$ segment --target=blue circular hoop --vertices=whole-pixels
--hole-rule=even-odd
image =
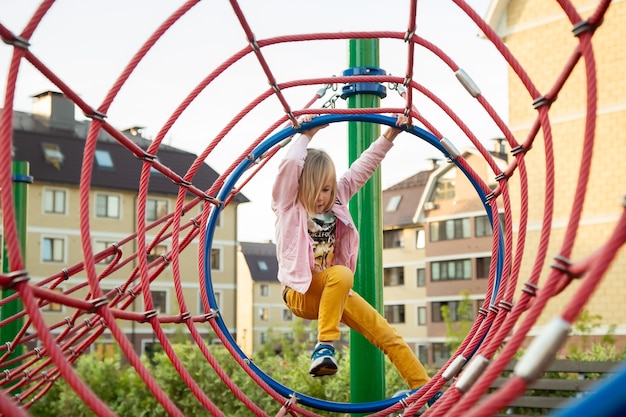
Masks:
[[[375,114],[335,114],[315,117],[311,122],[305,123],[298,129],[287,127],[264,140],[252,151],[249,157],[242,160],[225,181],[217,196],[220,201],[224,201],[229,195],[240,177],[260,156],[285,139],[304,130],[327,124],[350,121],[367,122],[390,126],[395,126],[396,118]],[[281,384],[266,374],[253,363],[239,347],[228,330],[220,315],[214,318],[228,341],[236,351],[238,355],[248,363],[252,371],[264,380],[274,390],[287,398],[293,395],[297,397],[300,404],[320,410],[345,413],[362,413],[379,411],[393,405],[398,402],[400,398],[390,398],[374,402],[360,403],[344,403],[327,401],[296,392]],[[210,261],[210,255],[217,219],[223,207],[217,207],[210,212],[205,233],[206,237],[204,251],[205,258],[204,269],[204,279],[207,290],[208,302],[211,308],[218,309],[212,285]],[[487,201],[485,193],[469,174],[449,153],[440,143],[439,139],[427,131],[418,127],[404,130],[422,139],[439,150],[462,170],[473,185],[483,202]],[[500,283],[503,264],[504,241],[501,228],[498,232],[499,246],[496,273],[496,280],[491,301],[493,305]],[[484,202],[489,221],[493,224],[491,211]],[[479,343],[467,360],[478,350]]]

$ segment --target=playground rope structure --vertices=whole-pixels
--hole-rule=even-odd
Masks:
[[[125,357],[169,416],[184,415],[156,382],[119,326],[119,321],[149,323],[165,354],[196,399],[214,416],[224,415],[182,365],[164,331],[163,324],[183,325],[198,349],[236,398],[258,416],[277,415],[316,416],[300,404],[333,411],[334,405],[303,396],[269,378],[244,355],[232,338],[219,315],[212,290],[209,261],[213,231],[218,215],[280,149],[283,142],[302,128],[298,117],[312,113],[321,115],[311,123],[362,121],[393,125],[392,114],[406,113],[414,123],[406,131],[430,143],[466,174],[484,202],[493,225],[494,234],[489,281],[484,304],[460,347],[426,386],[402,399],[393,398],[365,405],[347,404],[335,411],[368,413],[380,417],[402,410],[403,415],[412,415],[446,384],[445,394],[426,412],[427,416],[486,416],[495,414],[517,397],[543,372],[626,239],[626,216],[622,214],[611,235],[587,258],[577,261],[570,259],[585,199],[595,136],[597,101],[596,68],[591,40],[612,1],[600,0],[592,14],[585,21],[569,1],[557,1],[574,28],[578,44],[549,91],[541,92],[491,27],[462,0],[453,1],[495,47],[524,86],[536,109],[536,117],[527,137],[519,141],[470,78],[445,52],[416,33],[417,0],[410,1],[406,31],[337,32],[288,35],[258,40],[237,0],[229,0],[249,44],[211,71],[180,103],[145,151],[106,121],[107,112],[137,66],[171,27],[200,2],[188,0],[156,29],[125,67],[97,108],[84,101],[72,88],[30,50],[29,40],[55,1],[44,0],[19,35],[0,22],[0,36],[12,52],[0,124],[0,182],[3,229],[10,272],[0,274],[0,286],[16,292],[0,301],[0,307],[19,298],[25,310],[1,322],[2,327],[19,319],[25,322],[13,340],[0,348],[0,360],[4,374],[0,384],[0,416],[29,416],[28,408],[62,378],[97,416],[115,416],[108,406],[78,377],[71,365],[108,329]],[[19,242],[13,200],[11,164],[13,104],[20,66],[28,64],[42,73],[92,121],[85,141],[80,182],[80,231],[84,260],[79,264],[70,266],[39,282],[31,283]],[[100,253],[94,253],[90,230],[90,184],[98,134],[102,129],[143,162],[136,202],[138,218],[145,218],[150,172],[155,169],[180,187],[174,211],[152,223],[138,222],[136,232]],[[186,173],[174,172],[158,160],[158,151],[170,129],[197,97],[234,63],[250,55],[256,59],[270,87],[238,112],[206,146]],[[379,75],[345,75],[296,80],[279,80],[264,53],[266,47],[285,43],[352,39],[391,39],[406,44],[407,61],[405,76]],[[554,158],[549,110],[575,66],[583,64],[586,77],[586,112],[583,149],[569,221],[554,265],[540,287],[540,270],[546,259],[554,211]],[[444,63],[500,129],[512,151],[512,162],[503,170],[451,106],[413,79],[416,48],[425,48]],[[246,114],[267,100],[279,100],[284,112],[237,157],[208,190],[193,185],[198,168]],[[525,157],[541,132],[545,146],[546,173],[541,238],[530,276],[520,277],[528,222],[529,196]],[[414,100],[419,94],[438,106],[466,135],[495,174],[498,186],[492,190],[434,124],[417,110]],[[405,105],[401,107],[345,109],[336,108],[333,100],[319,102],[332,86],[352,83],[386,83],[401,92]],[[275,410],[261,410],[226,374],[198,332],[197,324],[208,323],[243,370],[275,400]],[[512,378],[501,388],[484,398],[484,394],[517,352],[549,300],[562,292],[574,278],[583,278],[580,288],[520,361]],[[195,239],[199,239],[198,267],[201,298],[205,315],[191,315],[183,295],[178,255]],[[172,315],[157,314],[150,290],[151,284],[166,267],[171,268],[179,313]],[[76,309],[76,314],[52,326],[45,323],[41,309],[51,302]],[[100,288],[107,277],[133,261],[137,265],[125,283],[106,295]],[[519,178],[521,195],[515,243],[508,181],[515,173]],[[305,105],[292,103],[284,93],[289,88],[322,86]],[[171,242],[171,251],[149,262],[147,256],[151,248],[166,240]],[[76,273],[88,276],[84,283],[58,292],[54,290]],[[15,357],[9,355],[18,347],[37,341],[42,346]],[[142,297],[146,312],[128,311],[136,297]],[[190,220],[182,215],[202,203],[202,213]],[[103,272],[97,272],[96,263],[111,256],[113,260]],[[625,406],[625,399],[615,395],[611,400]],[[499,225],[499,211],[504,209],[504,223]],[[141,249],[133,250],[128,243],[134,240]],[[519,280],[526,280],[518,295]],[[88,296],[75,296],[86,288]],[[148,242],[148,231],[157,236]]]

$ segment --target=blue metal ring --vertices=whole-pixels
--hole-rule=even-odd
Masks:
[[[242,160],[225,181],[217,196],[219,200],[223,201],[228,197],[238,180],[256,159],[285,139],[302,131],[326,124],[350,121],[367,122],[390,126],[395,126],[396,118],[375,114],[334,114],[315,117],[311,122],[303,123],[299,129],[287,127],[264,140],[251,152],[250,157]],[[297,397],[300,404],[322,410],[345,413],[362,413],[378,411],[396,404],[400,399],[392,398],[373,402],[361,403],[344,403],[327,401],[305,395],[288,388],[273,379],[256,366],[239,347],[230,333],[221,316],[217,316],[215,320],[224,335],[240,357],[248,362],[251,369],[267,383],[274,390],[287,398],[293,395]],[[214,232],[220,212],[217,207],[210,212],[205,233],[204,261],[204,279],[207,290],[208,302],[211,308],[218,308],[213,289],[211,276],[210,257]],[[485,193],[480,187],[456,161],[440,143],[438,138],[431,133],[418,127],[404,130],[422,139],[442,152],[446,157],[451,159],[466,175],[483,201],[485,201]],[[498,235],[500,249],[498,255],[496,277],[492,299],[493,304],[499,288],[503,264],[503,251],[504,240],[500,229]],[[486,206],[487,214],[492,221],[491,210]],[[479,344],[468,359],[478,350]]]

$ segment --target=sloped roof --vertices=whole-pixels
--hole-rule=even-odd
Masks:
[[[77,137],[76,132],[57,129],[46,129],[35,122],[32,126],[37,128],[25,130],[20,129],[21,124],[14,125],[13,140],[14,160],[29,162],[31,175],[35,181],[44,180],[48,182],[79,186],[85,141],[85,137]],[[101,134],[95,149],[109,152],[112,167],[101,167],[94,160],[91,186],[121,190],[138,190],[142,165],[142,161],[136,158],[134,154],[111,138],[107,141]],[[157,154],[158,160],[178,175],[183,176],[196,160],[196,155],[170,146],[161,146]],[[160,173],[152,172],[148,188],[151,193],[177,194],[179,186]],[[208,190],[220,175],[204,162],[199,168],[192,182],[194,186],[204,191]],[[62,162],[56,166],[46,159],[42,147],[43,143],[56,145],[63,156]],[[142,138],[132,138],[145,151],[151,142]],[[232,202],[241,203],[250,201],[241,193],[234,198]]]
[[[248,266],[253,281],[258,282],[274,282],[278,283],[277,277],[278,271],[278,261],[276,255],[276,245],[271,243],[240,242],[241,251]]]
[[[418,173],[394,185],[383,191],[383,227],[388,228],[413,224],[413,218],[418,206],[431,174],[434,170],[425,170]],[[390,200],[394,197],[399,197],[400,201],[395,211],[391,211],[386,210]]]

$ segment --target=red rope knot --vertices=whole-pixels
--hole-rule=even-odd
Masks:
[[[73,322],[72,321],[71,316],[70,318],[69,316],[65,318],[65,320],[69,329],[73,328],[74,326]]]
[[[489,202],[495,198],[500,195],[500,192],[496,193],[497,192],[491,192],[485,196],[485,202]]]
[[[538,286],[528,281],[524,283],[524,287],[521,292],[525,292],[534,297],[539,289],[540,289]]]
[[[24,379],[28,380],[26,381],[30,380],[30,371],[27,369],[23,371]]]
[[[122,290],[121,286],[117,286],[114,288],[119,296],[123,296],[124,295],[124,291]]]
[[[6,369],[3,371],[5,375],[5,380],[8,381],[10,380],[10,373],[11,373],[9,369]]]
[[[544,95],[533,100],[533,109],[537,109],[543,106],[552,104],[557,98],[556,96],[552,98],[548,97]]]
[[[134,299],[138,296],[137,295],[132,288],[128,290],[128,294]]]
[[[488,312],[488,310],[482,307],[481,306],[478,310],[478,314],[483,315],[485,317],[487,316]]]
[[[531,149],[532,148],[524,148],[521,144],[511,149],[511,154],[514,155],[521,153],[525,153]]]
[[[108,327],[104,318],[102,317],[100,317],[100,324],[103,328],[107,328]]]
[[[5,344],[7,347],[7,352],[9,353],[13,353],[12,343],[11,341],[7,341]]]
[[[69,347],[69,350],[73,358],[74,357],[78,357],[78,355],[76,351],[75,347],[71,346],[73,347]]]
[[[510,302],[505,300],[500,300],[498,304],[500,306],[498,307],[505,310],[508,312],[512,311],[513,303]]]
[[[17,270],[19,271],[14,271],[7,274],[0,274],[0,281],[2,289],[11,289],[22,282],[26,282],[26,281],[30,280],[27,270]]]
[[[87,328],[89,329],[93,329],[93,325],[91,324],[91,320],[88,318],[84,319],[84,322]]]
[[[203,199],[206,201],[218,206],[222,204],[222,201],[221,201],[215,197],[211,196],[205,193]]]
[[[164,265],[168,266],[171,262],[168,257],[167,254],[164,254],[160,255],[160,259],[161,257],[163,260]]]
[[[249,44],[251,48],[255,53],[259,53],[260,52],[260,48],[256,39],[255,38],[251,38],[250,40],[249,38]]]
[[[200,224],[196,218],[195,217],[191,219],[191,222],[195,228],[199,228],[200,226]]]
[[[104,113],[98,110],[93,110],[92,108],[92,113],[88,113],[84,112],[85,117],[92,119],[98,120],[104,122],[107,117],[108,116]]]
[[[507,175],[506,173],[502,172],[496,176],[495,179],[495,180],[499,182],[499,181],[503,180],[507,180],[512,176],[509,174]]]
[[[145,311],[144,313],[144,317],[140,322],[140,323],[144,323],[153,318],[157,316],[157,310],[155,309],[151,309],[153,310]]]
[[[185,311],[187,312],[181,313],[179,321],[179,323],[183,323],[183,322],[187,321],[193,317],[189,311]]]
[[[188,188],[193,184],[189,181],[181,178],[179,181],[175,182],[176,185],[181,186],[185,188]]]
[[[47,370],[43,370],[45,371],[42,371],[42,376],[44,381],[48,381],[49,379],[48,371]]]
[[[403,42],[407,42],[411,41],[415,34],[415,30],[411,31],[408,31],[408,29],[404,36],[403,40],[405,41]]]
[[[557,269],[564,272],[568,277],[573,278],[581,278],[583,274],[576,274],[571,271],[570,268],[572,264],[571,260],[561,255],[554,256],[555,262],[550,265],[553,269]]]
[[[108,299],[105,295],[96,299],[91,300],[92,306],[91,311],[90,309],[89,313],[95,313],[101,307],[107,304],[108,304]]]
[[[211,308],[209,312],[204,314],[204,320],[205,322],[209,320],[217,317],[219,313],[218,310],[214,309]]]
[[[572,31],[575,37],[579,37],[582,33],[595,31],[603,22],[602,18],[599,22],[593,23],[588,20],[584,20],[577,23],[573,26]]]
[[[69,274],[69,270],[67,268],[63,268],[61,271],[64,277],[64,280],[68,280],[70,276]]]
[[[286,401],[281,408],[281,412],[276,416],[285,415],[297,402],[297,398],[295,393],[292,393]]]
[[[27,50],[30,46],[31,44],[24,38],[20,36],[12,34],[11,32],[11,39],[3,37],[2,40],[5,44],[11,45],[19,48]]]
[[[40,347],[36,347],[32,350],[34,350],[35,354],[37,357],[38,358],[42,358],[42,349]]]
[[[499,308],[493,304],[491,304],[488,309],[488,310],[496,315],[499,313]]]

